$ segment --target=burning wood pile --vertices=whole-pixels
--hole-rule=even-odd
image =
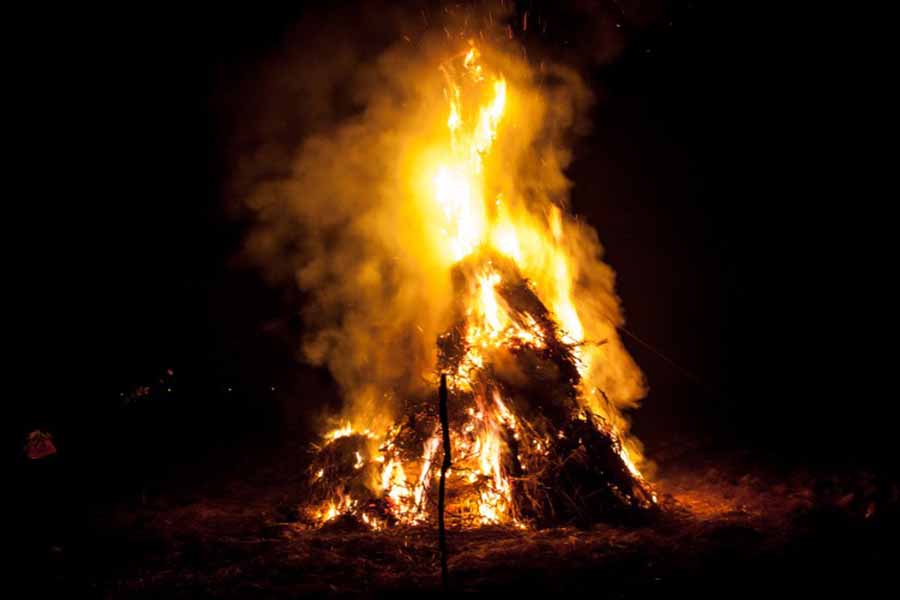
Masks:
[[[401,213],[424,247],[404,258],[382,251],[390,235],[369,246],[353,239],[338,249],[366,249],[359,259],[369,264],[388,256],[387,266],[361,271],[355,281],[381,286],[384,278],[408,274],[407,297],[422,296],[421,306],[405,302],[416,315],[403,322],[403,310],[393,300],[378,307],[361,293],[337,302],[346,291],[322,292],[324,308],[339,319],[323,332],[317,355],[325,348],[332,371],[344,376],[350,396],[364,388],[398,399],[377,416],[391,415],[389,426],[355,413],[324,435],[311,466],[307,515],[313,524],[339,523],[377,529],[430,522],[436,518],[437,490],[443,453],[437,397],[438,377],[446,375],[449,389],[448,415],[453,461],[447,476],[446,517],[451,525],[466,527],[497,524],[531,527],[639,518],[656,510],[656,497],[639,470],[639,445],[626,435],[627,423],[618,409],[634,404],[644,391],[640,375],[618,338],[615,326],[621,322],[610,269],[602,263],[595,231],[563,213],[566,183],[559,166],[561,151],[539,145],[555,135],[539,124],[553,104],[544,100],[529,69],[497,54],[491,55],[513,75],[511,79],[482,65],[480,52],[474,45],[439,66],[447,109],[440,118],[445,125],[431,133],[410,132],[405,148],[426,148],[397,163],[413,165],[409,205],[368,208],[366,223],[392,221]],[[397,391],[383,374],[398,369],[381,356],[382,351],[403,362],[405,333],[390,338],[385,332],[404,331],[403,324],[415,324],[421,335],[416,347],[437,342],[428,363],[411,352],[407,381],[420,377],[425,383]],[[421,276],[444,290],[438,302],[414,283]],[[342,261],[336,278],[322,279],[324,287],[349,276]],[[369,350],[349,368],[347,361],[362,346]],[[435,326],[427,331],[417,325],[424,312]],[[519,119],[500,135],[511,109]],[[375,373],[363,387],[358,373]],[[345,319],[342,310],[354,310],[353,319]],[[530,175],[542,171],[551,182]],[[362,160],[358,169],[364,172],[371,166]],[[425,114],[440,114],[426,105]]]
[[[656,508],[656,496],[629,460],[613,427],[579,400],[578,345],[562,341],[566,337],[513,261],[498,254],[463,260],[453,271],[457,300],[455,324],[439,338],[439,371],[450,374],[449,421],[454,460],[448,481],[448,522],[463,526],[502,524],[543,526],[640,519]],[[329,433],[312,466],[313,519],[323,523],[347,515],[376,529],[387,526],[428,522],[435,518],[437,480],[443,451],[436,395],[408,401],[402,419],[386,432],[356,431],[348,426]],[[483,312],[471,310],[477,304]]]

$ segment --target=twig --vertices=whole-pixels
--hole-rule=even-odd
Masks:
[[[440,548],[442,581],[444,589],[448,591],[448,571],[444,513],[445,501],[445,486],[446,474],[451,466],[451,451],[447,403],[447,389],[446,374],[441,374],[439,397],[439,414],[442,428],[444,453],[440,474],[438,507],[439,544]]]

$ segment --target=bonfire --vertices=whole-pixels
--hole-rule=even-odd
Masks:
[[[433,175],[432,201],[441,209],[445,250],[455,260],[448,272],[452,291],[450,326],[437,337],[437,362],[432,373],[433,391],[401,399],[402,407],[391,425],[378,431],[347,420],[323,435],[311,467],[307,514],[314,523],[349,522],[376,529],[433,522],[436,518],[438,485],[444,453],[437,397],[437,379],[443,375],[448,383],[448,423],[453,462],[446,474],[446,517],[449,524],[464,527],[491,525],[533,527],[640,518],[656,510],[656,497],[627,448],[622,420],[603,389],[591,383],[592,362],[607,360],[602,347],[618,339],[587,339],[574,296],[574,269],[563,242],[565,217],[561,207],[552,203],[538,211],[514,211],[499,192],[487,202],[485,160],[501,132],[509,87],[502,74],[488,71],[474,45],[441,65],[447,102],[447,146]]]

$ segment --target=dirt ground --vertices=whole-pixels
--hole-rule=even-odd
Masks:
[[[675,455],[667,457],[667,464],[691,465],[660,470],[654,483],[665,510],[656,522],[638,527],[597,525],[591,529],[559,528],[540,531],[494,528],[448,532],[451,592],[545,593],[560,592],[619,598],[654,596],[672,592],[694,596],[854,596],[892,584],[898,556],[896,545],[900,528],[900,486],[893,478],[863,470],[760,467],[753,457],[706,458],[696,451],[684,460]],[[429,528],[401,528],[385,532],[309,531],[295,521],[296,499],[301,476],[281,477],[278,464],[213,487],[176,495],[163,493],[98,509],[67,534],[35,542],[25,548],[26,567],[18,572],[32,591],[107,598],[212,597],[291,598],[309,596],[440,593],[436,532]]]

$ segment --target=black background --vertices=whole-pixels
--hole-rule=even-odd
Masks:
[[[297,362],[299,294],[265,286],[254,269],[237,259],[248,222],[228,209],[225,192],[235,156],[231,142],[254,74],[281,45],[296,23],[336,22],[358,9],[349,2],[327,10],[249,5],[188,12],[150,7],[20,20],[20,57],[13,69],[11,128],[21,136],[8,201],[11,344],[8,456],[20,454],[26,432],[38,428],[54,433],[65,468],[116,492],[129,488],[148,471],[165,475],[175,466],[191,462],[227,463],[226,455],[288,440],[305,440],[322,409],[338,406],[337,392],[328,374]],[[885,463],[891,459],[890,387],[873,357],[876,346],[861,339],[882,322],[871,299],[870,266],[852,255],[869,235],[855,224],[864,208],[843,183],[855,167],[850,121],[859,109],[845,100],[864,94],[833,55],[838,38],[812,40],[813,21],[796,28],[774,9],[748,3],[659,2],[644,20],[626,21],[625,45],[613,59],[600,62],[583,59],[599,34],[582,2],[563,9],[537,1],[518,5],[548,19],[551,32],[526,42],[577,61],[600,99],[594,110],[592,134],[579,142],[571,170],[574,210],[596,227],[615,271],[628,322],[624,339],[648,377],[651,393],[634,416],[635,431],[652,447],[674,440],[703,439],[719,446],[767,451],[777,460],[800,463]],[[123,408],[120,393],[157,377],[166,367],[176,370],[176,393],[151,407]]]

